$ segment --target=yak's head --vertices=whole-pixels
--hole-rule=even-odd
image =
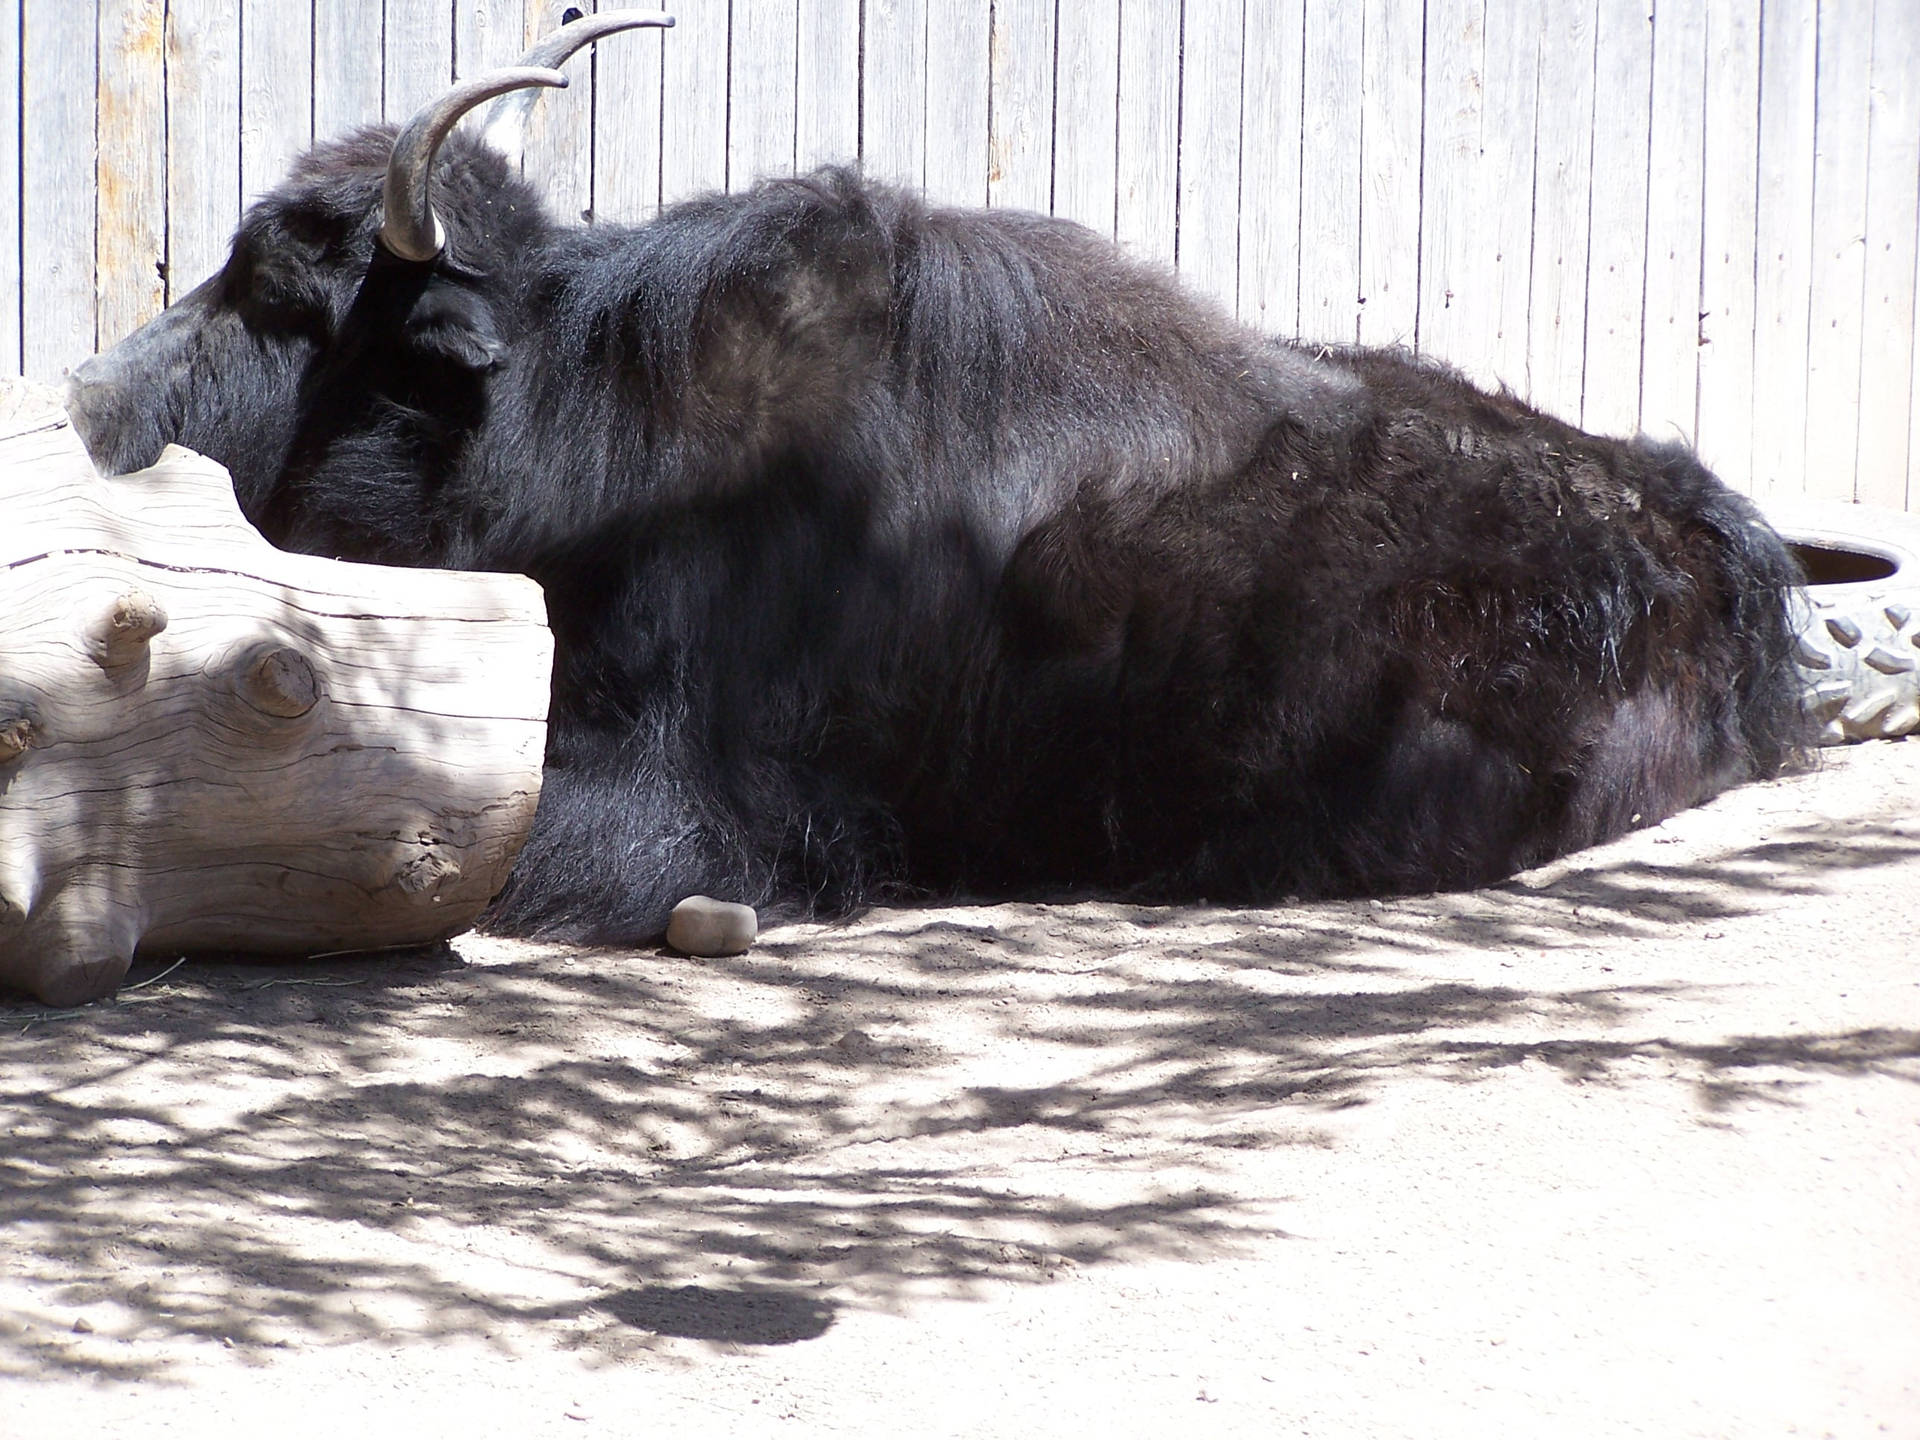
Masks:
[[[580,47],[615,30],[673,23],[664,14],[623,11],[576,20],[527,52],[519,65],[457,84],[401,128],[377,127],[317,147],[296,163],[287,181],[247,212],[222,269],[143,328],[76,369],[68,388],[68,410],[99,467],[117,474],[150,465],[167,443],[179,443],[219,460],[231,470],[242,506],[275,542],[310,548],[326,537],[301,533],[302,491],[340,449],[407,427],[406,465],[431,468],[435,436],[455,437],[484,410],[488,377],[509,360],[516,267],[543,244],[549,224],[534,192],[513,174],[519,126],[537,88],[565,85],[555,67]],[[467,110],[497,99],[484,141],[452,132]],[[381,516],[366,513],[369,537],[383,534]],[[430,484],[431,475],[395,477]]]

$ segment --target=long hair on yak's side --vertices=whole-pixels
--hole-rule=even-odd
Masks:
[[[1779,540],[1685,451],[1590,436],[1438,365],[1394,351],[1268,341],[1079,225],[1019,212],[948,209],[841,168],[677,203],[643,226],[557,226],[497,156],[455,134],[434,173],[449,249],[429,266],[383,260],[373,241],[390,128],[318,148],[245,221],[223,275],[80,377],[76,417],[94,447],[120,458],[182,436],[232,467],[246,509],[280,544],[361,559],[530,572],[545,588],[556,645],[546,786],[534,830],[494,923],[511,930],[616,939],[656,934],[671,903],[692,890],[790,909],[840,909],[902,893],[1128,892],[1163,899],[1358,893],[1472,884],[1648,821],[1789,761],[1806,742],[1784,603],[1794,564]]]

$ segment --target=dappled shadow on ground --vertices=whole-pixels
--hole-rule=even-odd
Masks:
[[[1717,1105],[1770,1093],[1769,1076],[1920,1076],[1920,1033],[1904,1029],[1679,1039],[1661,1021],[1702,998],[1679,982],[1547,986],[1453,978],[1441,961],[1461,954],[1574,955],[1766,912],[1847,872],[1920,860],[1920,838],[1872,826],[1794,834],[1710,862],[1573,864],[1472,895],[1236,912],[1103,906],[985,908],[878,915],[850,927],[790,927],[733,961],[464,941],[461,950],[306,966],[142,965],[119,1000],[78,1012],[0,1009],[7,1139],[0,1143],[0,1201],[16,1312],[0,1323],[0,1376],[61,1371],[163,1379],[182,1342],[271,1348],[371,1338],[512,1342],[530,1332],[609,1357],[663,1344],[781,1345],[827,1334],[841,1305],[888,1306],[993,1280],[1042,1282],[1078,1265],[1220,1255],[1281,1237],[1280,1201],[1233,1184],[1236,1154],[1324,1143],[1328,1114],[1403,1076],[1469,1083],[1531,1061],[1585,1082],[1678,1081]]]

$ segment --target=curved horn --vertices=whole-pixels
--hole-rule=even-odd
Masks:
[[[398,134],[391,153],[383,195],[383,216],[379,236],[386,248],[402,259],[418,262],[433,260],[445,246],[445,234],[431,207],[429,193],[432,163],[438,148],[462,116],[479,104],[512,91],[536,87],[564,88],[568,82],[558,71],[549,68],[515,67],[488,72],[456,85],[414,115]]]
[[[563,25],[524,53],[516,63],[520,65],[557,68],[584,47],[618,31],[642,28],[671,28],[676,24],[673,16],[661,11],[617,10],[585,16]],[[525,126],[538,96],[532,92],[504,96],[490,108],[482,129],[482,139],[517,166],[522,159]]]

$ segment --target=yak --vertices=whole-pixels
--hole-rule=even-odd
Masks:
[[[376,127],[315,148],[243,218],[223,269],[72,379],[72,418],[102,468],[124,473],[176,441],[226,465],[245,513],[279,546],[369,562],[525,572],[544,585],[556,647],[545,785],[530,839],[487,923],[499,932],[610,941],[658,937],[674,902],[694,892],[792,911],[843,912],[882,897],[1107,895],[1248,902],[1472,887],[1661,818],[1803,757],[1808,737],[1788,615],[1796,563],[1753,508],[1681,445],[1597,437],[1405,351],[1266,339],[1077,224],[1018,211],[945,208],[842,167],[687,201],[641,226],[559,224],[486,141],[451,130],[459,112],[509,86],[564,82],[524,67],[462,86],[401,132]]]

